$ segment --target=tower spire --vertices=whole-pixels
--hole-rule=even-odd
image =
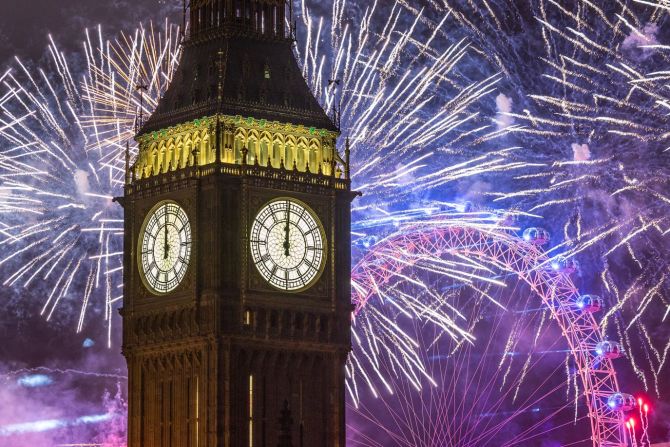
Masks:
[[[190,38],[205,38],[220,34],[242,34],[260,36],[265,38],[284,39],[291,38],[286,35],[285,22],[285,0],[191,0],[190,5]],[[288,6],[291,11],[292,6]]]
[[[284,0],[191,0],[182,4],[190,15],[188,31],[184,30],[183,50],[178,68],[170,85],[160,100],[152,116],[145,123],[143,113],[144,104],[140,105],[137,134],[139,136],[207,116],[222,115],[248,117],[269,122],[274,121],[330,131],[338,131],[332,120],[321,107],[302,76],[302,71],[293,54],[290,26],[286,22],[291,20],[292,6]],[[143,94],[141,90],[139,101],[143,104]]]
[[[144,123],[143,115],[143,111],[144,107],[143,102],[144,92],[148,91],[148,86],[144,84],[137,84],[134,89],[139,92],[140,99],[139,102],[139,108],[138,113],[136,119],[136,134],[141,129]]]

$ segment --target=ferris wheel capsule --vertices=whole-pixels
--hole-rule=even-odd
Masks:
[[[582,295],[578,297],[574,305],[579,309],[585,312],[589,312],[594,313],[600,311],[604,305],[603,300],[599,296],[586,294],[588,295]]]
[[[566,258],[562,256],[558,256],[551,261],[551,268],[555,271],[568,274],[574,273],[579,267],[579,263],[575,260],[571,258]]]
[[[603,358],[614,359],[621,357],[623,354],[623,350],[621,344],[617,342],[613,341],[602,341],[596,345],[595,351],[597,355]]]
[[[636,407],[636,403],[635,399],[632,395],[624,393],[614,393],[608,397],[608,402],[607,400],[608,407],[615,411],[622,411],[627,412],[632,410]]]
[[[523,238],[525,241],[538,246],[544,245],[549,242],[550,238],[549,233],[545,229],[537,227],[531,227],[526,229],[523,233]]]
[[[369,235],[358,239],[355,243],[355,244],[367,249],[376,244],[379,240],[380,239],[376,236],[372,235]]]

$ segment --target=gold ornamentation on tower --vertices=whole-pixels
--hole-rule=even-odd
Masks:
[[[247,164],[270,168],[294,170],[303,173],[332,176],[334,167],[342,166],[345,172],[349,171],[337,151],[336,144],[337,132],[325,129],[305,128],[304,126],[247,118],[219,115],[176,125],[164,130],[156,131],[138,137],[139,147],[139,154],[132,168],[134,179],[139,180],[193,166],[204,166],[216,162],[216,149],[220,148],[222,163],[241,166],[243,148],[247,149]],[[218,134],[221,141],[217,141],[217,125],[224,130]]]

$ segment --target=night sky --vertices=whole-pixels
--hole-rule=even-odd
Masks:
[[[0,61],[5,61],[17,55],[23,58],[38,59],[44,54],[48,34],[52,35],[55,41],[65,49],[81,49],[80,36],[84,28],[95,28],[99,24],[103,25],[105,32],[113,32],[127,27],[131,24],[153,20],[163,20],[167,17],[178,22],[181,18],[181,2],[173,2],[165,0],[140,0],[136,1],[120,0],[107,1],[85,0],[68,0],[55,2],[48,0],[28,0],[24,1],[3,1],[3,11],[0,15]]]
[[[4,69],[14,63],[14,56],[18,57],[29,66],[38,63],[47,56],[48,34],[52,36],[58,47],[67,54],[75,53],[82,48],[83,30],[88,27],[95,34],[98,25],[102,24],[103,33],[110,36],[123,29],[133,29],[140,21],[146,23],[151,20],[164,21],[166,17],[181,23],[181,4],[167,5],[167,0],[109,1],[83,1],[71,0],[55,2],[40,0],[27,0],[19,2],[6,2],[0,15],[0,66]],[[57,348],[71,342],[81,347],[81,340],[58,336],[70,322],[57,317],[50,323],[46,323],[37,315],[40,291],[23,290],[19,293],[9,288],[1,292],[5,307],[0,323],[4,340],[21,333],[20,342],[0,345],[1,358],[37,364],[50,358],[76,356],[80,353]],[[14,315],[17,319],[7,318],[3,315]],[[68,309],[63,309],[64,316],[68,313]]]
[[[105,405],[104,396],[106,392],[115,394],[118,386],[125,387],[125,363],[120,353],[120,331],[113,331],[113,348],[106,348],[107,335],[103,325],[89,323],[81,334],[75,334],[73,314],[77,304],[64,302],[64,307],[48,322],[39,314],[46,291],[40,288],[20,289],[3,288],[0,292],[0,400],[0,426],[25,421],[62,419],[71,421],[74,417],[100,414]],[[13,63],[16,55],[29,67],[38,65],[48,57],[46,51],[49,33],[60,49],[67,54],[74,54],[82,49],[83,29],[89,28],[94,32],[101,23],[104,35],[112,35],[123,29],[133,29],[141,21],[146,24],[149,20],[165,21],[166,16],[181,24],[181,2],[168,6],[166,0],[109,1],[87,0],[68,0],[55,2],[50,0],[3,1],[3,11],[0,15],[0,65],[2,72]],[[91,441],[98,435],[94,432],[87,433],[85,427],[81,425],[59,430],[57,435],[50,431],[17,437],[0,437],[0,445],[10,447],[27,445],[49,446],[72,439]],[[26,376],[38,377],[36,386],[17,386],[17,379]],[[100,309],[92,309],[90,319],[102,318]],[[49,377],[49,384],[40,384],[39,379],[42,372]],[[120,318],[115,310],[116,328],[120,328]],[[91,374],[103,370],[107,376]]]

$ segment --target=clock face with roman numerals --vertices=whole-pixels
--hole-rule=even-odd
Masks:
[[[303,203],[291,198],[280,198],[270,202],[259,211],[252,224],[250,239],[250,247],[253,262],[263,278],[275,288],[287,291],[296,291],[305,290],[316,282],[322,272],[326,256],[325,232],[316,215]]]
[[[140,234],[139,249],[140,266],[143,279],[146,285],[155,293],[164,294],[174,290],[182,281],[188,268],[191,252],[191,228],[186,212],[176,203],[172,201],[164,201],[157,204],[147,216]]]

